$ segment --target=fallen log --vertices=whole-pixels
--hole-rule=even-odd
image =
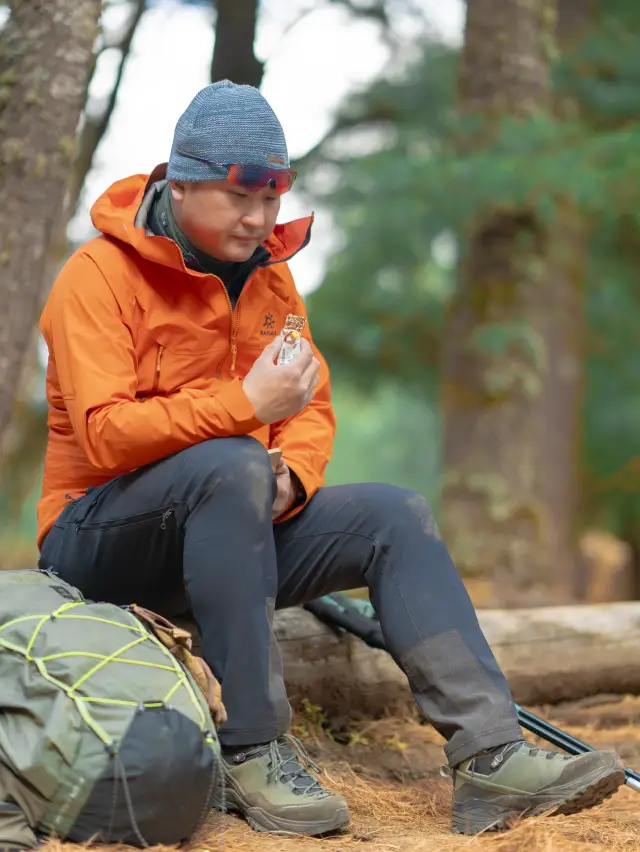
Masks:
[[[514,700],[521,704],[536,705],[582,698],[600,693],[623,694],[640,694],[640,602],[592,605],[558,606],[516,610],[479,610],[478,615],[481,626],[510,684]],[[372,649],[356,638],[333,630],[302,609],[293,608],[276,613],[275,629],[282,654],[290,700],[295,707],[305,699],[329,713],[360,713],[374,717],[413,703],[404,675],[386,652]]]

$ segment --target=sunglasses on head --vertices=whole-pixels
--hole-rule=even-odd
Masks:
[[[228,181],[233,184],[252,192],[259,191],[268,186],[279,196],[290,190],[297,176],[297,172],[289,168],[281,169],[254,164],[234,164],[213,162],[184,151],[178,151],[181,155],[207,164],[224,168],[228,171]]]
[[[290,190],[296,178],[297,173],[291,169],[278,169],[252,164],[220,164],[229,170],[228,181],[249,191],[258,191],[268,186],[279,196]]]

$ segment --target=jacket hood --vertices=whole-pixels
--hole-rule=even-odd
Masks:
[[[146,194],[153,184],[166,178],[166,164],[160,164],[150,175],[138,174],[120,180],[114,183],[99,197],[90,210],[91,220],[95,228],[103,234],[129,245],[145,258],[164,265],[183,270],[194,275],[203,275],[186,267],[179,247],[170,239],[149,234],[144,225],[136,220]],[[308,217],[277,225],[271,235],[263,244],[271,256],[266,265],[282,262],[290,259],[309,243],[314,214]]]

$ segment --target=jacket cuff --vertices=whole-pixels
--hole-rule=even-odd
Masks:
[[[256,416],[255,411],[244,390],[240,378],[223,385],[215,394],[215,399],[227,412],[231,420],[237,424],[237,434],[248,434],[266,425]]]

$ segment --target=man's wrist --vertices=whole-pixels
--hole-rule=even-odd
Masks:
[[[293,508],[303,504],[306,502],[306,491],[301,481],[295,472],[290,467],[289,469],[291,485],[292,499],[289,509]]]

